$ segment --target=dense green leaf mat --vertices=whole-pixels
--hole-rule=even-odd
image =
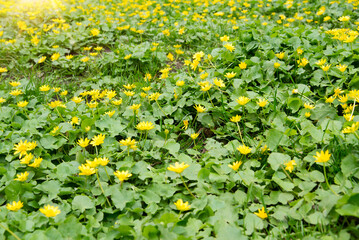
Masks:
[[[215,0],[124,0],[1,0],[0,8],[0,239],[161,239],[165,240],[216,239],[230,240],[243,239],[359,239],[359,75],[359,21],[358,0],[337,1]]]

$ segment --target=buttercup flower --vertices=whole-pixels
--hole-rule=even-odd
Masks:
[[[257,105],[261,107],[265,107],[268,103],[268,100],[266,99],[260,99],[257,101]]]
[[[43,160],[40,156],[39,158],[35,158],[33,163],[29,164],[28,166],[36,168],[40,166],[40,165]]]
[[[181,174],[184,170],[190,166],[191,165],[186,164],[183,162],[181,163],[177,162],[173,165],[170,165],[167,169],[167,170],[175,172],[179,174]]]
[[[259,209],[258,212],[253,213],[262,219],[264,219],[268,217],[267,212],[266,214],[265,210],[263,206],[262,209]]]
[[[197,139],[199,135],[199,133],[193,133],[189,136],[194,140]]]
[[[194,107],[197,111],[198,113],[202,113],[206,111],[206,108],[200,105],[195,105]]]
[[[14,179],[14,180],[22,182],[26,181],[28,177],[29,173],[26,171],[23,173],[17,174],[17,178]]]
[[[236,122],[235,123],[240,121],[241,120],[241,116],[237,115],[232,117],[231,117],[230,121],[232,122]]]
[[[77,143],[78,143],[78,145],[84,148],[86,148],[89,144],[90,140],[88,138],[82,139],[84,138],[80,138]]]
[[[330,155],[328,150],[327,149],[324,153],[323,150],[319,153],[320,152],[316,152],[316,156],[313,157],[316,159],[315,162],[324,163],[330,160],[331,153]]]
[[[242,164],[244,162],[240,161],[237,161],[232,164],[227,165],[235,171],[237,171]]]
[[[190,210],[190,206],[191,207],[188,202],[183,202],[183,200],[181,199],[179,199],[174,203],[178,210],[181,211],[186,211]]]
[[[242,145],[237,148],[237,149],[241,154],[246,155],[250,153],[251,152],[251,148],[249,148],[249,147],[245,145]]]
[[[79,174],[80,175],[84,175],[88,176],[96,173],[96,169],[86,164],[83,164],[77,168],[81,171]]]
[[[250,100],[249,98],[244,96],[241,96],[237,99],[236,100],[238,104],[243,106],[243,105],[247,104]]]
[[[114,175],[118,178],[120,182],[122,182],[126,180],[129,180],[127,179],[133,175],[127,171],[122,171],[116,170],[118,171],[114,172]]]
[[[54,217],[61,213],[61,212],[58,208],[57,206],[45,205],[44,208],[41,208],[39,209],[41,213],[42,213],[47,217]]]
[[[7,209],[11,211],[16,211],[20,210],[23,206],[23,203],[20,201],[16,202],[16,201],[11,202],[13,203],[8,203],[6,206]]]
[[[294,168],[295,165],[297,165],[295,161],[296,160],[292,160],[286,163],[283,163],[286,165],[285,170],[289,170],[287,171],[292,172]]]
[[[136,127],[138,130],[143,131],[147,131],[151,130],[155,128],[154,124],[151,122],[143,122],[145,121],[138,123]]]
[[[94,136],[91,142],[90,143],[91,145],[95,146],[102,145],[100,144],[104,143],[105,135],[101,134]]]

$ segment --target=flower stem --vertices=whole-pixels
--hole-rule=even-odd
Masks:
[[[196,198],[190,190],[184,180],[181,174],[179,174],[182,181],[187,190],[190,194],[192,197]]]
[[[8,228],[7,227],[0,223],[0,226],[11,234],[15,239],[20,240],[21,240],[17,235]]]
[[[323,166],[324,174],[327,185],[332,192],[337,196],[339,195],[331,188],[331,187],[328,182],[328,180],[326,174],[325,162],[323,162]]]
[[[112,184],[113,184],[113,182],[110,177],[107,171],[106,166],[104,166],[104,169],[107,175],[107,176]]]
[[[248,184],[246,182],[241,176],[238,170],[237,171],[237,172],[239,176],[245,185],[248,186]]]
[[[243,145],[245,145],[243,140],[240,128],[238,122],[236,122],[236,124],[238,128],[239,134]]]
[[[107,202],[109,205],[109,207],[113,207],[112,206],[105,194],[101,184],[100,181],[97,169],[96,172],[96,174],[99,185],[102,192],[107,201]]]
[[[281,164],[280,167],[281,167],[283,171],[289,179],[292,183],[293,181],[293,180],[287,172]]]

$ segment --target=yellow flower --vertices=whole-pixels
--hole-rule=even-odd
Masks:
[[[110,117],[111,117],[115,114],[115,110],[111,111],[108,111],[104,113],[109,116]]]
[[[330,160],[331,153],[330,155],[328,150],[325,151],[327,152],[323,152],[323,150],[319,153],[320,152],[316,152],[316,156],[313,157],[316,159],[315,162],[324,163]]]
[[[44,85],[39,88],[39,90],[43,92],[49,91],[51,89],[49,85]]]
[[[57,101],[50,102],[48,105],[52,108],[59,107],[66,108],[66,107],[61,101],[55,100]]]
[[[77,104],[83,101],[84,100],[80,97],[74,96],[71,100]]]
[[[117,92],[116,94],[116,91],[112,90],[108,91],[107,90],[106,97],[111,100],[112,98],[116,96]]]
[[[249,98],[244,96],[241,96],[237,99],[236,100],[238,104],[243,106],[249,102],[251,100]]]
[[[81,57],[80,61],[86,63],[84,62],[88,62],[90,59],[90,58],[86,56],[82,58]]]
[[[332,96],[328,98],[327,97],[325,102],[328,103],[334,103],[332,102],[336,99]]]
[[[21,85],[21,83],[17,81],[10,81],[9,83],[12,87],[16,87],[20,85]]]
[[[229,72],[224,75],[224,76],[228,78],[229,79],[230,79],[236,76],[236,73],[232,72]]]
[[[174,203],[178,210],[181,211],[186,211],[190,210],[190,206],[191,207],[188,202],[186,202],[184,203],[182,199],[179,199]]]
[[[60,53],[55,53],[51,56],[51,60],[54,61],[58,60],[60,56]]]
[[[114,175],[118,178],[121,183],[126,180],[129,180],[127,179],[133,175],[127,171],[122,171],[116,170],[118,171],[114,172]]]
[[[274,63],[274,68],[276,68],[276,69],[280,67],[281,64],[277,62]]]
[[[312,115],[311,114],[310,112],[305,112],[305,117],[308,118]]]
[[[118,99],[120,100],[113,100],[112,103],[117,106],[122,104],[122,99]]]
[[[260,100],[256,102],[258,106],[259,105],[260,107],[264,107],[268,104],[268,100],[266,99],[258,99]]]
[[[68,91],[66,90],[63,91],[59,94],[62,96],[66,96],[68,93]]]
[[[237,171],[242,164],[244,162],[240,161],[237,161],[232,164],[227,165],[235,171]]]
[[[206,108],[200,105],[195,105],[194,107],[197,111],[198,113],[202,113],[206,111]]]
[[[59,87],[53,87],[54,92],[56,93],[60,91],[62,89]]]
[[[152,100],[157,101],[158,99],[161,95],[159,92],[155,92],[157,93],[154,93],[148,96],[149,100]]]
[[[134,111],[138,110],[141,106],[141,104],[134,104],[128,108],[130,108],[130,109]]]
[[[333,97],[336,98],[337,97],[344,92],[344,91],[339,88],[337,88],[334,90],[334,94]]]
[[[118,142],[123,146],[129,146],[134,145],[138,142],[135,141],[135,139],[131,139],[131,137],[126,138],[128,139],[123,139]]]
[[[231,52],[233,52],[234,49],[235,51],[235,47],[231,44],[233,43],[228,43],[224,45],[225,48]]]
[[[147,122],[143,121],[139,123],[138,123],[136,127],[138,130],[143,131],[147,131],[151,130],[155,128],[154,124],[151,122]]]
[[[297,60],[297,62],[300,68],[301,67],[305,67],[309,62],[306,58],[302,58],[302,59]]]
[[[14,156],[15,155],[19,153],[21,158],[23,154],[24,156],[28,150],[29,152],[29,141],[28,143],[26,139],[24,142],[21,139],[20,142],[17,144],[15,144],[13,150],[15,150]]]
[[[80,120],[79,119],[79,118],[75,116],[73,117],[72,118],[71,123],[72,125],[77,124],[78,125]]]
[[[27,101],[21,101],[17,103],[17,106],[20,107],[25,107],[29,104],[28,103]]]
[[[347,68],[348,66],[344,64],[344,65],[339,64],[335,66],[342,72],[344,72]]]
[[[78,145],[84,148],[86,148],[89,144],[90,140],[88,138],[82,139],[84,138],[80,138],[77,143]]]
[[[96,108],[98,104],[98,102],[96,101],[92,101],[88,103],[87,102],[87,106],[90,108]]]
[[[27,164],[25,165],[29,164],[33,157],[33,154],[31,153],[27,154],[27,152],[24,157],[21,159],[20,158],[20,163],[23,164]]]
[[[215,78],[213,80],[214,84],[220,88],[221,88],[225,87],[225,85],[223,81],[223,80]]]
[[[54,217],[61,213],[61,212],[58,208],[57,206],[45,205],[44,208],[41,208],[39,209],[41,213],[42,213],[47,217]]]
[[[17,90],[13,90],[8,94],[15,96],[21,95],[23,93],[22,90],[16,89]]]
[[[13,201],[12,203],[8,203],[6,206],[7,209],[11,211],[16,211],[20,210],[23,206],[23,203],[20,201],[17,202]]]
[[[186,130],[188,128],[189,122],[188,120],[183,120],[183,121],[184,126],[181,128]]]
[[[331,64],[325,64],[327,65],[323,65],[322,64],[321,69],[325,72],[329,71]]]
[[[348,100],[348,95],[346,94],[347,95],[338,96],[340,102],[342,103],[346,103]]]
[[[7,100],[2,97],[0,97],[0,103],[3,103]]]
[[[206,84],[201,86],[201,91],[205,92],[210,90],[213,85],[207,82]]]
[[[353,133],[359,129],[359,122],[355,122],[357,123],[353,123],[352,126],[349,127],[349,126],[343,129],[342,132],[343,133]]]
[[[288,162],[283,164],[286,165],[285,170],[289,170],[287,171],[292,172],[294,168],[295,165],[297,165],[295,161],[296,160],[292,160]]]
[[[320,66],[321,66],[325,64],[327,60],[325,59],[321,59],[317,61],[316,64]]]
[[[91,142],[90,143],[91,145],[95,146],[102,145],[100,144],[104,143],[105,135],[101,134],[94,136]]]
[[[238,122],[241,120],[241,116],[240,115],[236,115],[236,116],[231,117],[230,121],[233,122],[237,123]]]
[[[93,28],[91,31],[92,36],[96,36],[100,34],[100,30],[96,28]]]
[[[79,174],[80,175],[84,175],[88,176],[96,173],[96,169],[91,167],[90,166],[86,164],[83,164],[77,168],[81,171]]]
[[[243,62],[239,62],[241,63],[238,65],[241,70],[242,68],[242,70],[247,68],[247,63]]]
[[[307,103],[304,104],[305,109],[310,109],[311,110],[315,108],[315,106],[311,104]]]
[[[178,162],[177,161],[174,165],[170,165],[167,169],[167,170],[175,172],[179,174],[181,174],[184,170],[190,166],[191,165],[185,164],[183,161],[181,164]]]
[[[263,206],[262,209],[258,209],[258,212],[253,213],[262,219],[264,219],[268,217],[267,212],[266,214],[265,210]]]
[[[40,156],[39,158],[35,158],[33,163],[28,165],[28,166],[36,168],[40,166],[40,165],[43,160]]]
[[[7,68],[0,67],[0,73],[4,73],[8,71]]]
[[[125,56],[124,59],[125,60],[127,60],[131,58],[132,54],[129,54]]]
[[[14,180],[23,182],[27,180],[29,174],[26,170],[24,173],[17,174],[17,178],[14,179]]]
[[[73,55],[67,55],[64,57],[68,60],[71,60],[73,57]]]
[[[350,16],[341,16],[338,20],[342,22],[345,22],[350,20]]]
[[[220,40],[223,42],[227,42],[229,39],[230,38],[226,35],[225,35],[221,37],[220,36]]]
[[[170,61],[174,61],[174,57],[172,53],[168,53],[167,57]]]
[[[199,135],[199,133],[193,133],[189,136],[194,140],[197,139]]]
[[[352,121],[354,118],[354,116],[350,114],[346,114],[342,116],[347,120],[345,121]]]
[[[249,148],[249,147],[245,145],[242,145],[237,148],[237,149],[241,154],[246,155],[250,153],[251,152],[251,148]]]
[[[38,63],[43,63],[46,59],[47,57],[46,56],[42,56],[38,61]]]
[[[298,46],[297,50],[296,50],[298,55],[301,55],[303,52],[303,50],[299,47]]]
[[[51,132],[50,131],[51,135],[56,135],[56,134],[59,130],[60,129],[59,126],[56,126],[56,128],[55,126]]]
[[[133,91],[124,91],[124,94],[127,96],[132,96],[136,93]]]
[[[274,55],[276,56],[276,57],[281,60],[284,58],[285,54],[285,52],[281,52]]]
[[[176,83],[177,86],[182,87],[185,83],[186,82],[182,80],[178,80]]]

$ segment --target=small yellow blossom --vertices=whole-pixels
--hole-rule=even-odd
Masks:
[[[241,96],[237,99],[236,100],[238,104],[243,106],[247,104],[250,100],[249,98],[244,96]]]
[[[265,107],[268,103],[268,100],[266,99],[260,99],[256,102],[257,104],[257,105],[261,107]]]
[[[191,207],[188,202],[183,202],[183,200],[181,199],[179,199],[174,203],[178,210],[181,211],[186,211],[190,210],[190,206]]]
[[[324,153],[323,151],[323,150],[319,153],[320,152],[316,152],[316,156],[313,157],[316,159],[315,162],[324,163],[329,161],[330,159],[331,153],[330,155],[328,150],[327,149]]]
[[[262,219],[264,219],[268,217],[267,212],[266,214],[265,210],[263,206],[262,209],[259,209],[258,212],[253,213]]]
[[[80,172],[79,175],[83,175],[88,176],[96,173],[96,169],[91,167],[90,166],[86,164],[83,164],[77,168],[81,171]]]
[[[202,113],[206,111],[206,108],[203,106],[199,105],[195,105],[194,107],[197,111],[198,113]]]
[[[11,202],[13,203],[8,203],[6,206],[7,209],[11,211],[15,211],[15,212],[19,210],[23,207],[23,203],[20,201],[16,202],[16,201]]]
[[[22,182],[26,181],[29,175],[30,174],[26,171],[23,173],[17,174],[17,178],[14,179],[14,180]]]
[[[179,174],[181,174],[184,170],[190,166],[190,165],[187,164],[183,162],[181,163],[177,162],[173,165],[170,165],[167,169],[167,170],[175,172]]]
[[[154,124],[151,122],[147,122],[143,121],[139,123],[138,123],[136,127],[138,130],[143,131],[147,131],[151,130],[155,128]]]
[[[61,213],[61,212],[58,208],[57,206],[45,205],[44,208],[41,208],[39,209],[41,213],[42,213],[47,217],[54,217]]]
[[[104,144],[105,135],[101,134],[94,136],[91,142],[89,143],[93,146],[97,146],[102,144],[103,142]]]
[[[227,165],[235,171],[237,171],[242,164],[244,162],[240,161],[237,161],[232,164]]]
[[[292,172],[294,168],[295,165],[297,165],[295,161],[296,160],[292,160],[288,162],[283,164],[286,165],[285,170],[289,170],[287,171]]]
[[[116,170],[118,171],[114,172],[114,175],[118,178],[121,183],[126,180],[128,180],[128,178],[132,176],[131,172],[130,174],[129,171],[122,171]]]
[[[236,115],[236,116],[231,117],[230,121],[233,122],[237,123],[238,122],[241,120],[241,116],[240,115]]]
[[[250,153],[251,152],[251,148],[249,148],[249,147],[245,145],[242,145],[237,148],[237,149],[242,155],[246,155]]]

